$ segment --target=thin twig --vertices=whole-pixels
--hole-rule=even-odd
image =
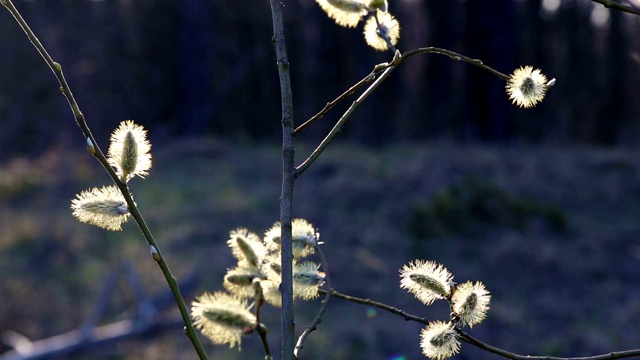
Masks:
[[[266,327],[261,323],[258,323],[256,330],[258,333],[262,343],[265,350],[265,358],[266,360],[271,359],[273,358],[270,349],[267,339],[268,332]]]
[[[294,130],[294,135],[296,135],[317,120],[321,119],[326,113],[338,103],[343,100],[347,97],[355,92],[364,85],[373,82],[378,72],[374,70],[372,72],[352,86],[334,100],[327,103],[324,108],[315,115],[310,118]]]
[[[520,360],[595,360],[617,359],[640,356],[640,349],[636,349],[624,351],[611,352],[607,354],[598,355],[587,357],[559,357],[537,356],[521,355],[513,353],[497,348],[472,337],[456,326],[455,329],[460,336],[460,339],[470,344],[509,359]],[[400,316],[406,320],[426,324],[430,323],[427,319],[416,316],[394,307],[374,300],[360,298],[340,293],[334,290],[330,291],[331,296],[355,303],[367,305],[390,312]],[[321,293],[328,293],[322,290]]]
[[[327,103],[323,109],[301,125],[296,128],[293,135],[297,135],[301,131],[317,120],[321,119],[326,113],[338,103],[353,93],[364,85],[371,83],[382,70],[385,70],[391,65],[387,64],[377,64],[373,71],[347,90],[333,101]],[[506,81],[509,79],[509,76],[502,73],[488,66],[484,65],[482,61],[478,59],[474,59],[452,51],[435,47],[426,47],[413,50],[403,54],[398,63],[399,64],[406,59],[417,54],[431,53],[440,54],[448,56],[454,60],[461,60],[484,69]]]
[[[340,292],[331,289],[329,293],[334,297],[348,301],[360,304],[367,305],[384,310],[402,317],[408,321],[413,321],[425,324],[425,325],[429,323],[426,319],[408,313],[402,310],[386,304],[369,299],[365,299],[340,293]],[[328,292],[324,290],[320,290],[320,294],[325,294]]]
[[[200,358],[207,359],[206,353],[200,343],[192,323],[185,303],[177,283],[163,257],[155,240],[137,207],[126,184],[120,180],[114,170],[109,164],[104,154],[92,134],[64,76],[61,65],[54,61],[10,0],[0,0],[12,15],[55,75],[61,86],[61,91],[69,103],[75,119],[86,139],[90,140],[96,150],[91,152],[98,160],[121,191],[129,207],[129,211],[137,223],[149,245],[157,250],[154,256],[173,294],[185,324],[187,334]]]
[[[607,8],[609,8],[636,15],[640,16],[640,9],[634,7],[630,5],[621,4],[617,2],[609,0],[590,0],[592,1],[600,4]]]
[[[509,81],[509,76],[502,73],[486,65],[479,59],[474,59],[463,55],[456,52],[440,48],[434,47],[423,47],[425,48],[420,48],[409,51],[404,54],[401,60],[401,62],[412,56],[419,54],[433,53],[438,54],[449,56],[453,60],[463,61],[481,68],[488,71],[493,74],[506,81]]]
[[[509,352],[490,345],[472,337],[458,327],[454,327],[462,340],[477,347],[507,358],[517,360],[594,360],[617,359],[640,356],[640,349],[612,352],[605,354],[583,357],[562,357],[542,356],[520,355]]]
[[[332,289],[330,276],[328,266],[328,264],[324,255],[318,244],[316,244],[315,249],[319,257],[321,262],[322,268],[325,274],[325,281],[326,287],[330,290],[325,292],[325,297],[322,302],[322,304],[316,316],[309,326],[305,330],[298,339],[293,353],[297,359],[299,351],[303,348],[303,343],[310,333],[316,330],[319,323],[320,323],[325,312],[329,301],[331,297],[331,293]]]
[[[373,82],[377,75],[389,67],[389,64],[383,63],[375,66],[373,71],[361,80],[352,86],[346,91],[334,100],[326,104],[322,110],[299,126],[294,130],[294,135],[296,135],[301,131],[317,120],[321,118],[336,104],[355,92],[357,90],[364,85]],[[390,51],[395,54],[397,50],[392,44],[390,38],[384,31],[378,30],[378,35],[384,39],[388,46]],[[382,28],[377,17],[377,12],[371,12],[373,15],[376,21],[378,29]]]
[[[295,174],[296,178],[309,168],[312,164],[328,146],[336,135],[341,129],[342,126],[361,104],[365,100],[372,94],[383,81],[385,81],[402,59],[398,51],[394,59],[384,71],[351,105],[348,109],[336,123],[327,136],[323,139],[321,143],[303,163],[296,167],[296,171]]]
[[[382,73],[346,111],[319,145],[305,161],[296,167],[296,178],[309,168],[312,164],[328,146],[340,130],[342,126],[361,104],[390,74],[393,69],[400,65],[403,61],[412,56],[419,54],[426,54],[431,53],[445,55],[455,60],[460,60],[481,68],[506,81],[509,81],[509,76],[498,71],[484,64],[481,60],[468,57],[450,50],[434,47],[425,47],[412,50],[402,55],[397,51],[391,63],[377,65],[372,72],[349,89],[339,97],[333,101],[329,103],[316,115],[303,124],[304,125],[295,131],[299,131],[321,117],[338,102],[344,99],[377,75],[380,68],[385,69]]]
[[[295,327],[293,301],[293,288],[292,275],[293,271],[292,236],[292,225],[293,193],[295,180],[293,104],[290,74],[290,66],[287,55],[285,42],[282,9],[284,5],[281,0],[270,0],[274,35],[273,40],[275,48],[280,85],[282,116],[281,122],[282,126],[282,151],[283,177],[280,201],[281,247],[282,280],[280,289],[282,293],[281,325],[282,335],[281,358],[285,360],[290,360],[294,358],[293,352],[295,345]]]
[[[252,286],[254,286],[255,292],[255,315],[256,321],[255,328],[260,338],[264,348],[265,352],[265,359],[271,359],[272,357],[269,345],[267,339],[268,332],[266,327],[261,323],[261,309],[264,304],[264,296],[260,282],[257,278],[252,281]]]

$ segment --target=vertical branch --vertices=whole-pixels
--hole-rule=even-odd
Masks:
[[[280,84],[282,111],[282,144],[283,176],[281,196],[280,200],[281,246],[282,284],[281,282],[282,302],[281,324],[282,334],[282,360],[294,359],[293,352],[295,345],[295,329],[293,305],[292,264],[293,257],[292,250],[292,227],[291,223],[293,202],[293,192],[295,179],[293,107],[289,65],[286,51],[282,11],[283,4],[281,0],[270,0],[274,34],[273,41],[275,47]]]

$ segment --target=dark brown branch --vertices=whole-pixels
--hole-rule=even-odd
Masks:
[[[613,352],[606,354],[598,355],[587,357],[559,357],[537,356],[521,355],[509,352],[490,345],[472,337],[456,326],[456,330],[460,336],[460,339],[472,345],[509,359],[521,360],[596,360],[617,359],[640,356],[640,349],[636,349],[624,351]],[[418,322],[424,324],[429,324],[428,320],[408,313],[404,311],[386,304],[378,302],[373,300],[360,298],[340,293],[334,290],[330,291],[331,296],[352,302],[366,305],[381,309],[400,316],[406,320]],[[320,292],[326,293],[324,290]]]
[[[262,323],[258,323],[256,330],[260,338],[262,343],[265,350],[265,359],[271,359],[273,358],[271,354],[270,348],[267,340],[268,330]]]
[[[294,145],[293,105],[290,74],[290,66],[287,55],[285,42],[282,9],[284,5],[281,0],[270,0],[274,35],[273,40],[275,48],[280,85],[282,116],[281,122],[282,128],[282,170],[283,176],[280,201],[281,247],[282,281],[280,289],[282,293],[281,327],[282,333],[281,359],[286,360],[293,360],[293,352],[295,345],[295,327],[293,301],[293,288],[292,275],[293,271],[292,236],[293,191],[295,182]]]
[[[254,305],[255,309],[255,316],[256,320],[255,329],[259,336],[263,345],[265,352],[265,359],[271,359],[272,357],[269,345],[267,339],[268,332],[266,327],[261,323],[261,309],[265,302],[263,293],[262,288],[258,279],[257,278],[252,281],[252,285],[255,291],[255,301]]]
[[[378,302],[370,299],[365,299],[343,294],[334,290],[330,291],[331,296],[337,298],[356,303],[371,306],[398,315],[402,317],[408,321],[413,321],[425,324],[425,325],[429,323],[426,319],[410,314],[402,310],[383,303]],[[328,292],[324,290],[320,290],[321,294],[325,294]]]
[[[498,71],[486,65],[479,59],[474,59],[458,53],[448,50],[440,48],[434,47],[425,47],[412,50],[407,52],[402,56],[402,60],[405,60],[410,57],[419,54],[424,54],[431,53],[445,55],[450,57],[451,59],[459,61],[463,61],[473,65],[481,68],[506,81],[509,80],[509,76]]]
[[[360,88],[365,85],[370,83],[374,80],[376,75],[376,71],[373,71],[364,78],[348,89],[334,100],[327,103],[323,109],[315,115],[310,118],[305,122],[296,128],[293,135],[296,135],[317,120],[321,119],[326,113],[338,103],[357,91]]]
[[[612,352],[611,353],[584,357],[562,357],[540,356],[519,355],[505,351],[485,343],[472,337],[463,331],[458,327],[455,328],[462,340],[477,347],[507,358],[517,360],[596,360],[617,359],[640,356],[640,349]]]
[[[406,59],[418,54],[426,54],[431,53],[445,55],[455,60],[464,61],[468,63],[481,68],[506,81],[510,77],[484,64],[481,60],[471,58],[449,50],[435,47],[426,47],[413,50],[401,55],[400,52],[396,52],[391,63],[377,65],[369,75],[357,83],[335,100],[329,103],[317,114],[306,122],[299,128],[295,131],[300,131],[316,120],[320,118],[339,101],[343,100],[372,79],[381,71],[381,74],[346,111],[319,145],[305,161],[296,167],[296,172],[295,176],[297,177],[307,170],[311,165],[329,145],[340,130],[342,126],[368,96],[372,94],[379,85],[390,75],[391,71],[402,63]]]
[[[323,109],[295,129],[294,136],[317,120],[321,118],[338,103],[346,98],[355,92],[363,86],[372,82],[376,77],[390,66],[390,64],[385,63],[376,65],[373,71],[332,101],[328,102]],[[409,51],[402,56],[399,63],[412,56],[418,54],[425,54],[429,53],[445,55],[455,60],[460,60],[479,67],[486,70],[504,80],[508,80],[509,76],[502,73],[490,67],[483,64],[481,60],[468,57],[449,50],[433,47],[426,47]]]
[[[309,168],[313,163],[328,146],[340,130],[342,126],[362,103],[374,92],[381,83],[385,81],[398,64],[400,63],[402,58],[399,52],[396,52],[393,61],[389,64],[383,65],[384,70],[380,76],[354,101],[348,109],[337,122],[320,144],[304,162],[295,168],[295,174],[296,178]]]
[[[617,2],[609,0],[590,0],[596,3],[600,4],[607,8],[613,9],[632,14],[640,16],[640,9],[634,7],[630,5],[621,4]]]
[[[294,136],[317,120],[321,119],[326,113],[338,103],[357,91],[361,87],[372,82],[378,75],[392,65],[386,63],[376,65],[373,71],[332,101],[327,103],[322,110],[294,130]],[[509,76],[483,64],[481,60],[468,57],[455,52],[440,48],[432,47],[426,47],[409,51],[401,56],[397,64],[398,65],[406,59],[417,54],[422,54],[431,53],[440,54],[448,56],[454,60],[464,61],[471,64],[486,70],[504,80],[508,80]]]

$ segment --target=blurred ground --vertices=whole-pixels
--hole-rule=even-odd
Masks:
[[[378,300],[430,319],[447,319],[447,307],[437,303],[428,308],[399,287],[397,269],[413,259],[435,260],[445,265],[459,281],[482,280],[494,296],[488,320],[468,332],[476,338],[521,355],[585,356],[638,347],[640,332],[640,163],[635,149],[492,147],[427,144],[392,146],[375,150],[343,145],[333,146],[296,184],[294,213],[311,221],[320,230],[335,289],[351,295]],[[109,184],[105,172],[84,151],[50,150],[37,159],[15,159],[0,165],[0,275],[0,334],[10,329],[35,340],[76,329],[89,314],[108,273],[132,262],[149,294],[164,291],[166,284],[149,255],[146,243],[132,222],[120,233],[111,233],[74,221],[68,207],[75,193],[90,187]],[[225,244],[229,230],[242,226],[261,234],[277,220],[281,169],[278,146],[237,144],[215,140],[194,140],[171,144],[153,144],[154,166],[146,180],[134,179],[129,185],[178,280],[197,269],[202,275],[196,289],[183,294],[188,302],[205,290],[220,290],[223,273],[235,263]],[[375,310],[333,298],[323,322],[306,342],[301,359],[420,359],[419,336],[421,325]],[[76,354],[73,359],[195,359],[179,325],[174,330],[89,353]],[[125,280],[119,279],[104,324],[135,315],[135,298]],[[207,345],[212,358],[237,359],[262,359],[258,337],[250,336],[243,340],[242,352]],[[296,309],[299,333],[314,316],[320,301],[300,303]],[[272,349],[278,349],[279,313],[272,308],[265,313]],[[458,359],[498,359],[464,344]],[[298,163],[311,148],[298,143]]]

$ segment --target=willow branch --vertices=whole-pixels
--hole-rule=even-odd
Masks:
[[[640,9],[634,7],[630,5],[622,4],[614,1],[608,0],[590,0],[596,3],[600,4],[607,8],[613,9],[632,14],[640,16]]]
[[[323,117],[334,105],[343,100],[364,85],[372,82],[378,74],[388,67],[388,64],[380,64],[375,67],[373,71],[334,100],[326,104],[322,110],[294,130],[294,135],[297,135],[301,131],[317,120]],[[395,54],[397,50],[392,44],[388,35],[384,31],[379,31],[377,36],[381,36],[384,39],[388,46],[390,51]],[[377,17],[377,11],[369,13],[374,15],[378,29],[380,29],[381,25]]]
[[[632,350],[611,352],[610,353],[583,357],[562,357],[542,356],[520,355],[509,352],[490,345],[472,337],[458,327],[454,328],[462,340],[477,347],[507,358],[517,360],[596,360],[617,359],[633,357],[637,357],[640,356],[640,349],[636,349]]]
[[[282,360],[292,360],[295,343],[295,324],[294,319],[292,274],[293,270],[292,237],[292,224],[293,192],[295,180],[293,105],[290,75],[290,66],[287,55],[285,42],[282,9],[284,5],[281,0],[270,0],[274,35],[273,39],[276,55],[280,86],[282,115],[282,165],[283,177],[280,201],[281,247],[282,280],[281,284],[282,300],[281,320],[282,338]]]
[[[463,61],[487,71],[505,81],[509,80],[509,76],[498,71],[484,64],[480,59],[476,59],[460,54],[456,52],[440,48],[434,47],[425,47],[412,50],[407,52],[403,55],[402,60],[403,61],[412,56],[419,54],[429,54],[427,53],[439,54],[448,56],[452,59],[458,61]]]
[[[319,145],[303,163],[296,167],[295,176],[297,177],[307,170],[320,155],[328,146],[340,130],[342,126],[362,103],[375,91],[380,84],[386,80],[402,59],[399,52],[396,52],[394,59],[382,73],[363,93],[359,98],[355,100],[334,126],[328,134]]]
[[[252,285],[255,290],[255,316],[256,320],[255,329],[259,336],[262,344],[265,351],[265,359],[271,359],[272,357],[269,345],[267,339],[268,332],[266,327],[261,323],[261,309],[264,304],[264,295],[258,279],[253,279]]]
[[[375,78],[382,70],[387,68],[389,64],[380,64],[375,67],[373,71],[334,100],[326,104],[324,108],[317,114],[295,129],[294,134],[295,136],[300,131],[307,127],[316,120],[320,118],[336,104],[348,96],[354,93],[358,89],[364,85],[372,82]],[[397,50],[392,44],[390,38],[386,33],[379,31],[378,35],[384,39],[388,46],[390,51],[395,54]],[[378,28],[382,27],[377,17],[377,12],[371,12],[375,18]]]
[[[258,333],[261,340],[261,342],[265,351],[265,359],[268,360],[273,359],[267,339],[268,331],[266,327],[261,323],[259,323],[256,329]]]
[[[329,293],[333,297],[360,304],[365,305],[371,306],[376,308],[381,309],[399,316],[403,318],[408,321],[413,321],[425,324],[425,325],[429,323],[426,319],[408,313],[402,310],[386,304],[369,299],[360,298],[353,296],[347,295],[334,290],[326,291],[321,289],[320,292],[321,294],[325,294]]]
[[[312,164],[328,146],[341,129],[343,125],[361,104],[365,100],[369,97],[383,81],[387,79],[391,72],[405,60],[417,54],[427,54],[431,53],[445,55],[454,60],[463,61],[487,71],[503,80],[508,81],[510,77],[484,64],[481,60],[472,58],[449,50],[435,47],[425,47],[412,50],[400,55],[400,52],[396,52],[391,63],[377,65],[371,73],[354,85],[333,101],[328,103],[320,112],[296,129],[296,133],[303,129],[326,114],[336,103],[343,100],[364,85],[368,83],[382,71],[381,74],[346,111],[319,145],[305,161],[296,167],[296,171],[295,176],[297,177],[309,168]]]
[[[88,143],[92,144],[95,151],[91,151],[121,191],[128,205],[130,213],[135,220],[152,250],[153,258],[158,264],[174,296],[184,322],[187,334],[200,358],[207,359],[205,351],[200,343],[192,323],[185,303],[180,291],[176,280],[173,276],[153,236],[132,197],[127,185],[120,180],[115,171],[109,164],[104,154],[92,134],[65,78],[60,64],[54,61],[10,0],[0,0],[2,4],[11,13],[30,41],[45,61],[56,77],[60,85],[60,89],[70,106],[77,124],[80,128]]]
[[[518,360],[598,360],[617,359],[640,356],[640,349],[612,352],[604,354],[586,357],[559,357],[537,356],[521,355],[506,351],[490,345],[472,337],[466,333],[460,328],[456,326],[455,330],[460,335],[460,339],[470,344],[482,349],[509,359]],[[421,323],[426,325],[430,322],[425,318],[410,314],[404,311],[389,305],[369,299],[364,299],[340,293],[334,290],[327,292],[321,289],[321,293],[330,293],[331,296],[355,303],[371,306],[394,314],[400,316],[406,320]]]
[[[294,135],[296,135],[317,120],[321,119],[324,115],[338,103],[342,101],[355,92],[363,86],[372,82],[375,78],[378,73],[374,70],[372,72],[352,86],[335,99],[327,103],[324,108],[317,113],[295,129]]]

